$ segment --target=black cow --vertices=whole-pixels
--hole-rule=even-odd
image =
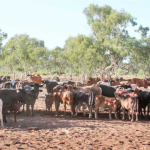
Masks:
[[[97,86],[101,87],[102,91],[102,95],[108,97],[115,97],[114,93],[115,93],[117,88],[120,87],[122,87],[126,89],[131,88],[129,89],[133,88],[129,85],[123,85],[115,86],[113,87],[101,84],[97,84]]]
[[[83,108],[83,116],[85,116],[86,115],[85,110],[88,106],[89,112],[89,118],[92,118],[92,110],[94,102],[94,97],[93,92],[89,91],[81,91],[77,93],[76,94],[76,95],[74,99],[74,107],[78,107],[76,108],[76,112],[75,116],[77,116],[77,113],[80,107],[82,106]]]
[[[62,86],[67,85],[69,84],[74,86],[75,84],[75,82],[71,81],[66,81],[62,82],[58,82],[58,84]]]
[[[59,84],[55,81],[42,80],[42,83],[44,83],[44,87],[47,89],[47,93],[53,93],[53,88]]]
[[[113,87],[101,84],[96,85],[100,87],[101,87],[102,91],[102,95],[108,97],[115,97],[114,92],[115,94],[116,89],[117,88]]]
[[[10,76],[4,76],[1,80],[4,82],[9,81],[10,81]]]
[[[6,117],[7,111],[10,110],[15,107],[15,106],[21,99],[24,100],[25,98],[25,91],[21,89],[16,90],[8,89],[4,89],[0,90],[0,99],[2,99],[3,103],[3,114],[4,122],[7,122]],[[15,119],[16,121],[16,118]]]
[[[25,101],[20,101],[25,104],[26,104],[26,114],[28,117],[29,113],[29,106],[31,105],[32,112],[32,116],[34,116],[34,105],[39,93],[40,92],[43,90],[39,90],[39,86],[40,87],[38,83],[36,83],[32,86],[34,86],[33,90],[30,85],[26,85],[22,88],[25,90],[26,96],[26,97]]]
[[[139,92],[138,96],[139,102],[139,115],[143,116],[142,111],[142,107],[144,109],[144,113],[145,115],[145,110],[146,106],[150,103],[150,92],[146,91],[141,91],[143,92]]]

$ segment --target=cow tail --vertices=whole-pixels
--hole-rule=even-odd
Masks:
[[[137,105],[136,104],[137,114],[139,111],[139,99],[138,98],[136,99]]]
[[[89,91],[89,98],[90,96],[89,101],[89,105],[92,105],[94,100],[93,92],[91,91]]]

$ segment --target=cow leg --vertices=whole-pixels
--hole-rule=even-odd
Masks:
[[[15,122],[17,122],[16,117],[16,111],[14,109],[14,116]]]
[[[131,110],[128,110],[128,114],[129,120],[131,120],[130,111]]]
[[[27,102],[26,107],[26,116],[29,116],[29,104]]]
[[[50,104],[48,107],[48,112],[50,112]]]
[[[139,113],[138,115],[139,109],[138,111],[139,107],[139,100],[137,98],[136,103],[136,121],[138,121],[138,117]]]
[[[1,111],[0,115],[1,123],[1,128],[3,125],[3,116]]]
[[[109,118],[111,121],[112,118],[111,112],[112,113],[111,109],[109,109],[109,110]]]
[[[6,124],[7,122],[6,115],[3,115],[3,120]]]
[[[71,116],[75,115],[74,114],[74,109],[73,102],[70,103],[71,112]]]
[[[146,113],[146,108],[144,108],[144,117]]]
[[[25,111],[24,109],[25,105],[26,104],[23,104],[23,114]]]
[[[34,115],[34,104],[31,105],[32,113],[32,118]]]
[[[84,105],[82,106],[83,110],[83,116],[86,116],[86,110],[85,112],[86,107]]]
[[[89,118],[92,118],[92,106],[90,104],[89,109]]]
[[[7,122],[6,115],[7,111],[3,109],[2,108],[3,120],[6,124]],[[4,107],[3,106],[3,108],[4,108]]]
[[[47,105],[46,108],[46,114],[48,114],[47,109]]]
[[[52,114],[52,103],[50,106],[50,111]]]
[[[95,119],[98,119],[99,107],[99,103],[95,101]]]
[[[123,109],[123,115],[122,120],[125,120],[125,108],[121,108]]]
[[[56,113],[55,111],[56,115],[57,117],[58,115],[58,114],[60,102],[56,101],[55,100],[55,105]]]
[[[64,116],[66,116],[66,101],[63,102],[64,108]]]
[[[134,119],[134,105],[131,110],[132,116],[131,122],[132,121],[133,123]]]
[[[76,107],[76,112],[74,116],[77,116],[79,108],[80,108],[81,104],[78,104]]]

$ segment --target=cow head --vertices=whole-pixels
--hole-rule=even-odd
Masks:
[[[149,83],[148,79],[144,79],[143,82],[144,80],[144,88],[148,88],[149,84]]]

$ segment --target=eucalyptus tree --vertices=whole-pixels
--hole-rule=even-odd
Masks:
[[[127,13],[123,10],[119,12],[111,8],[110,6],[106,5],[102,7],[100,7],[97,5],[90,4],[89,7],[85,8],[83,12],[86,16],[88,24],[90,27],[92,31],[93,36],[97,44],[97,41],[100,46],[101,44],[101,53],[103,50],[103,57],[108,58],[108,54],[109,55],[109,59],[105,59],[105,61],[111,65],[105,68],[100,67],[98,68],[102,70],[102,76],[104,73],[109,74],[110,69],[116,66],[118,67],[120,64],[128,54],[128,49],[127,42],[130,37],[128,32],[127,27],[130,23],[133,26],[137,25],[134,18],[128,13]]]
[[[92,61],[95,61],[91,55],[94,45],[93,44],[93,39],[94,38],[83,35],[79,35],[76,37],[71,37],[66,40],[64,48],[65,50],[65,55],[67,56],[67,60],[70,67],[70,69],[72,69],[74,68],[76,72],[79,72],[81,74],[90,71],[92,63]]]
[[[136,39],[134,38],[129,41],[129,43],[132,53],[130,53],[130,63],[133,64],[134,68],[134,71],[138,73],[139,71],[143,73],[145,76],[150,75],[150,36],[148,36],[148,34],[149,28],[147,27],[142,27],[142,25],[140,25],[138,29],[139,30],[135,30],[141,34],[141,39]]]
[[[64,53],[64,49],[60,47],[56,46],[58,47],[55,47],[55,48],[50,51],[52,52],[50,52],[52,57],[51,61],[53,64],[55,68],[55,71],[57,67],[58,69],[59,75],[61,75],[62,71],[67,64],[66,65],[66,61]]]
[[[4,55],[2,55],[3,47],[3,43],[2,43],[4,39],[8,38],[7,37],[7,34],[3,32],[2,31],[0,28],[0,61],[1,59],[0,64],[2,67],[3,65],[2,61],[3,62]]]
[[[34,70],[36,65],[39,65],[43,58],[44,56],[45,58],[45,52],[46,54],[47,50],[44,46],[44,41],[36,39],[37,38],[31,38],[27,35],[26,34],[22,34],[20,35],[16,35],[9,40],[6,44],[2,53],[4,54],[4,56],[3,63],[7,64],[9,67],[15,71],[17,69],[25,72],[31,70],[33,71]]]

